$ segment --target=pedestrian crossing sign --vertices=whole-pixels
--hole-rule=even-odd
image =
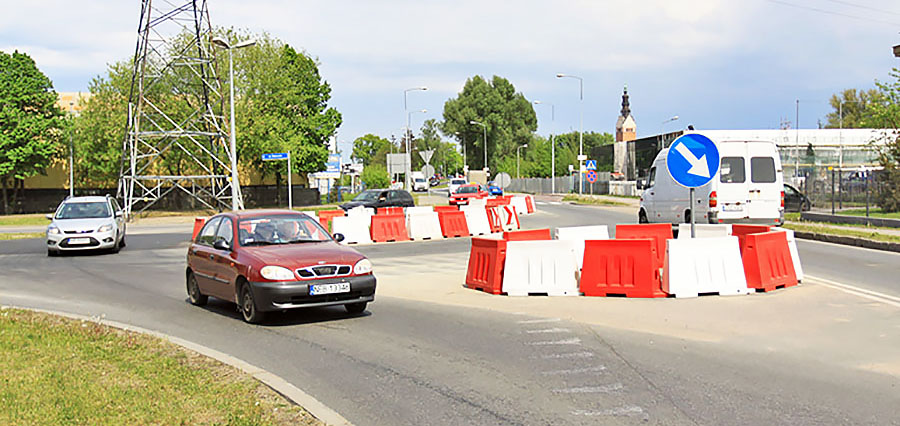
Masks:
[[[587,159],[585,168],[588,170],[596,170],[596,160],[588,160]]]

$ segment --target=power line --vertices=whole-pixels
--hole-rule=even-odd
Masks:
[[[852,19],[888,25],[894,27],[900,27],[900,23],[880,20],[854,15],[828,10],[791,3],[779,0],[766,0],[772,3],[816,12],[824,14],[839,16]]]
[[[857,4],[851,2],[839,0],[824,0],[834,3],[841,4],[862,9],[864,9],[876,12],[894,15],[896,16],[900,16],[900,13],[881,9],[875,8],[869,6]]]

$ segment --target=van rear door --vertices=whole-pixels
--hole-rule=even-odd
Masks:
[[[746,160],[747,152],[747,144],[743,142],[724,142],[719,145],[720,155],[719,183],[715,188],[719,208],[718,219],[728,221],[736,221],[748,217],[747,207],[749,186],[747,173],[748,165]]]
[[[778,221],[781,215],[781,193],[784,188],[780,161],[774,144],[765,142],[747,143],[748,153],[748,162],[750,166],[749,181],[748,218],[753,221],[770,220],[774,223]]]

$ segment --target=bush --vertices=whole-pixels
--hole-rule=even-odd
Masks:
[[[881,149],[880,156],[880,162],[884,169],[876,175],[880,182],[877,203],[881,207],[882,211],[887,213],[900,211],[900,135],[890,142],[889,142]]]
[[[361,179],[367,189],[382,188],[386,188],[390,186],[390,177],[385,167],[380,165],[370,165],[365,167],[361,174]]]

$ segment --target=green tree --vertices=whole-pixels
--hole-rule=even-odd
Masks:
[[[383,166],[387,163],[385,155],[391,151],[391,142],[384,138],[370,133],[356,139],[353,143],[353,150],[352,157],[367,166],[371,164],[379,164]]]
[[[532,105],[521,93],[517,93],[514,86],[505,78],[495,76],[489,81],[479,75],[468,79],[459,97],[445,101],[443,113],[444,120],[440,127],[444,134],[453,135],[466,144],[467,161],[470,168],[477,169],[484,167],[484,147],[483,127],[469,123],[474,120],[483,123],[487,126],[487,143],[488,165],[495,165],[499,159],[515,155],[515,148],[529,142],[532,133],[537,129],[537,119]]]
[[[862,90],[852,89],[845,89],[841,93],[832,95],[829,101],[834,111],[827,114],[825,128],[860,128],[865,127],[865,122],[871,118],[871,113],[869,110],[869,105],[880,94],[877,89]]]
[[[878,89],[878,95],[873,103],[869,105],[869,111],[871,115],[868,122],[880,128],[893,129],[892,133],[886,136],[885,144],[879,148],[879,161],[883,169],[877,176],[881,184],[877,197],[879,206],[886,212],[895,212],[900,211],[900,69],[894,68],[890,74],[892,80],[888,82],[876,82]]]
[[[381,165],[371,165],[364,168],[360,176],[367,189],[386,188],[390,185],[390,177],[385,167]]]
[[[2,192],[4,213],[9,213],[9,201],[7,190],[10,186],[22,188],[23,179],[44,173],[55,157],[61,152],[60,137],[65,124],[62,118],[62,112],[56,105],[57,95],[49,78],[38,69],[34,61],[29,55],[15,51],[11,54],[0,51],[0,185]]]

